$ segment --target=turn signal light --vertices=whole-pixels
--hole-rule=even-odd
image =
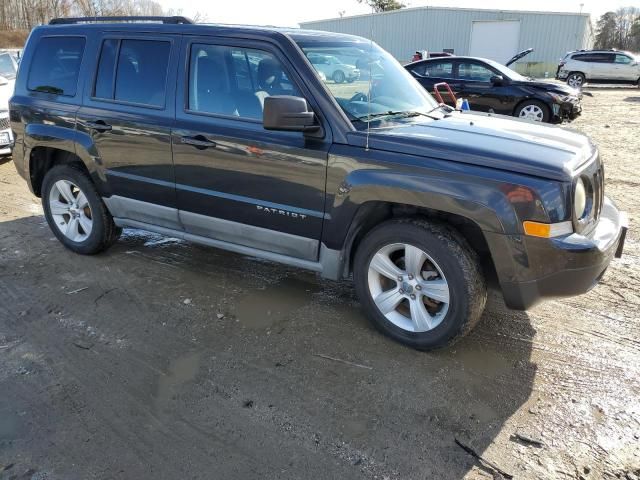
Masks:
[[[524,221],[523,224],[525,234],[531,236],[543,238],[550,238],[573,233],[573,227],[570,221],[551,224],[529,221]]]

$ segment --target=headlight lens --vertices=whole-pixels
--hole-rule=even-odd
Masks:
[[[579,178],[576,183],[574,194],[574,214],[576,219],[578,220],[582,218],[585,212],[587,205],[587,198],[586,189],[582,178]]]

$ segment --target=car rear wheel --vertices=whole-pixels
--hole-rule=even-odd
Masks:
[[[433,224],[421,219],[401,219],[387,222],[377,227],[364,238],[357,250],[354,265],[354,279],[356,291],[367,316],[377,329],[395,340],[420,350],[428,350],[450,345],[470,331],[480,318],[486,302],[486,288],[485,281],[477,256],[457,233],[443,225]]]
[[[524,102],[516,108],[515,116],[522,119],[539,122],[549,122],[549,108],[544,103],[534,100]]]
[[[342,70],[338,70],[334,72],[332,79],[333,79],[335,83],[340,84],[344,82],[346,77],[345,76],[344,72],[340,71]]]
[[[585,76],[581,73],[577,72],[573,72],[568,75],[566,83],[570,86],[574,88],[581,88],[585,82]]]
[[[96,254],[110,247],[119,237],[121,230],[115,225],[111,216],[99,195],[93,183],[86,173],[79,167],[68,164],[54,167],[44,177],[42,191],[42,202],[46,219],[53,233],[65,247],[77,253],[84,254]]]

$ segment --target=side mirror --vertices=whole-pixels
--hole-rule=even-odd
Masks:
[[[8,84],[9,83],[8,79],[2,76],[0,76],[0,86],[3,86]]]
[[[498,86],[504,84],[504,77],[500,75],[495,75],[490,78],[490,82],[494,85]]]
[[[307,101],[303,98],[294,96],[273,96],[265,97],[264,101],[263,122],[263,127],[267,130],[310,132],[316,131],[320,129],[320,125],[316,122],[316,117],[314,112],[310,111]]]

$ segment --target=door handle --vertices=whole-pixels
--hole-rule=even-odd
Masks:
[[[105,132],[110,131],[112,130],[112,126],[108,124],[101,120],[97,120],[99,121],[91,122],[92,121],[86,122],[86,124],[90,129],[95,130],[99,132]]]
[[[205,137],[201,135],[198,135],[194,137],[185,136],[181,137],[181,143],[194,146],[199,149],[215,148],[217,146],[216,142],[209,140]]]

